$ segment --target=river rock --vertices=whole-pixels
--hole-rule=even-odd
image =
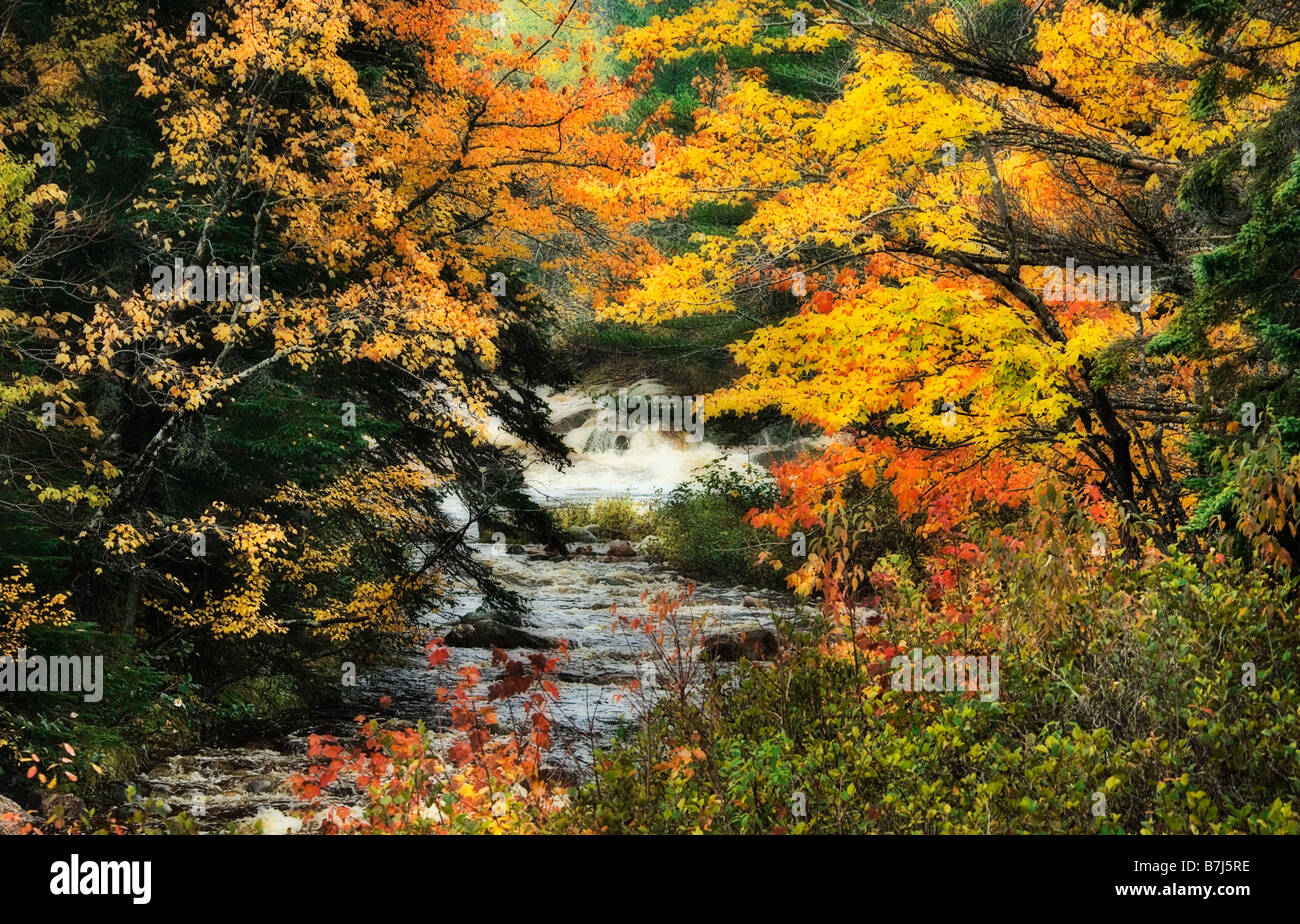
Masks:
[[[597,415],[599,409],[593,408],[585,408],[573,412],[553,422],[551,426],[552,431],[561,435],[571,432],[585,424]]]
[[[112,781],[106,785],[103,791],[104,798],[119,803],[129,803],[133,800],[135,793],[132,784],[126,781]]]
[[[246,791],[253,794],[263,794],[272,792],[276,786],[272,781],[264,779],[256,779],[249,782],[246,787]]]
[[[445,636],[445,644],[451,647],[484,648],[508,648],[548,649],[554,647],[554,641],[537,635],[518,627],[492,622],[472,622],[455,625]]]
[[[742,606],[745,608],[764,608],[765,606],[764,602],[760,599],[749,595],[745,595],[742,600]]]
[[[815,445],[815,440],[804,438],[786,442],[776,445],[763,447],[752,450],[749,457],[751,464],[762,467],[769,467],[778,463],[792,461]]]
[[[41,797],[41,812],[47,819],[60,816],[65,823],[69,823],[81,817],[86,808],[84,801],[79,797],[70,793],[48,792]]]
[[[551,560],[566,558],[568,554],[568,544],[552,541],[544,544],[531,545],[526,547],[526,552],[529,558],[533,559],[538,556],[545,556]]]
[[[701,660],[737,661],[743,658],[752,661],[772,660],[778,652],[778,640],[776,634],[770,629],[762,627],[742,629],[708,635],[702,641]]]
[[[507,546],[506,553],[512,555],[525,555],[525,550],[523,546],[516,544],[511,544]]]
[[[392,717],[385,720],[380,727],[385,730],[389,731],[400,732],[410,731],[417,728],[419,723],[408,718]]]
[[[568,560],[570,556],[568,543],[555,538],[546,542],[541,551],[550,556],[550,560]]]
[[[570,541],[577,543],[593,544],[599,541],[595,533],[586,527],[569,530],[568,535]]]
[[[616,540],[611,542],[608,551],[608,555],[612,557],[633,557],[637,554],[631,543],[625,540]]]
[[[603,685],[622,684],[633,678],[633,676],[607,669],[597,669],[588,673],[583,673],[575,671],[558,671],[555,676],[558,681],[573,683]]]
[[[140,805],[130,802],[124,802],[111,809],[111,816],[119,821],[125,821],[134,820],[137,814],[140,814],[141,810]]]
[[[17,835],[31,819],[28,813],[19,805],[11,799],[0,795],[0,836],[7,835]]]
[[[514,627],[521,627],[523,622],[520,614],[511,610],[483,604],[462,618],[462,623],[473,624],[496,624]]]

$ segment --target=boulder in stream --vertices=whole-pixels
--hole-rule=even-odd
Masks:
[[[582,426],[595,417],[598,412],[598,408],[584,408],[573,412],[552,422],[551,428],[554,433],[562,435],[570,432]]]
[[[626,540],[616,540],[611,542],[608,551],[609,556],[617,558],[624,558],[633,557],[637,554],[631,543]]]
[[[451,647],[484,648],[507,648],[547,649],[555,647],[554,641],[534,634],[518,627],[494,622],[481,621],[460,623],[449,630],[445,637],[445,644]]]
[[[761,661],[770,660],[778,654],[779,643],[775,632],[765,627],[756,627],[748,629],[739,629],[705,636],[702,641],[700,656],[701,660],[738,661],[742,658],[752,661]]]
[[[462,623],[469,624],[497,624],[514,627],[521,627],[523,623],[521,614],[515,611],[495,606],[484,604],[463,617]]]

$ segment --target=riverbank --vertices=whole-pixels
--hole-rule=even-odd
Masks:
[[[592,748],[607,741],[632,714],[628,686],[646,676],[641,666],[648,647],[643,635],[617,631],[613,612],[644,613],[643,594],[676,593],[690,581],[643,555],[610,556],[610,542],[577,546],[570,560],[551,558],[539,547],[522,547],[516,554],[494,553],[491,543],[477,548],[498,579],[530,600],[523,627],[550,643],[567,642],[567,657],[562,659],[555,681],[559,696],[549,712],[555,744],[547,756],[547,771],[553,778],[578,781],[590,778]],[[436,689],[454,685],[459,669],[472,666],[482,671],[484,688],[499,674],[486,647],[456,647],[449,661],[432,670],[417,647],[400,663],[359,673],[357,685],[340,705],[255,723],[246,739],[188,749],[157,763],[140,775],[141,794],[164,801],[174,811],[192,814],[200,831],[261,830],[264,834],[303,831],[296,813],[305,806],[295,798],[287,779],[314,763],[307,753],[310,735],[329,734],[348,744],[355,739],[354,715],[376,716],[388,728],[410,727],[422,721],[433,730],[448,728],[447,708],[437,702]],[[789,611],[789,599],[751,585],[696,584],[691,605],[716,633],[772,625],[772,611]],[[467,593],[444,619],[427,623],[429,634],[440,634],[482,605],[482,597]],[[346,799],[353,792],[345,788],[330,797]]]

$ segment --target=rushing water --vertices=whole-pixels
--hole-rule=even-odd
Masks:
[[[600,544],[567,560],[545,560],[536,548],[523,555],[505,555],[499,547],[479,545],[499,580],[531,601],[524,628],[536,635],[568,641],[568,656],[560,662],[557,684],[560,696],[550,711],[555,746],[547,760],[554,769],[578,776],[589,761],[592,745],[606,739],[632,708],[626,687],[639,676],[651,690],[654,682],[641,665],[646,641],[636,633],[615,631],[611,606],[626,615],[646,612],[641,593],[676,592],[686,580],[641,558],[611,559]],[[456,669],[473,663],[488,680],[498,674],[487,649],[453,648],[451,661],[430,671],[421,652],[413,651],[404,662],[362,672],[346,703],[335,709],[300,716],[290,725],[251,726],[244,740],[171,756],[139,779],[144,794],[193,813],[204,830],[219,830],[232,823],[242,828],[257,820],[266,833],[299,830],[287,777],[311,765],[306,753],[308,736],[317,732],[346,738],[354,732],[353,716],[362,713],[405,726],[424,719],[431,727],[446,727],[436,700],[436,688],[455,684]],[[671,433],[641,432],[628,435],[622,444],[598,428],[592,411],[598,405],[581,392],[552,395],[553,419],[574,452],[575,464],[563,473],[538,465],[528,472],[531,489],[548,503],[614,496],[648,497],[688,479],[692,469],[722,454],[708,441],[690,443]],[[744,608],[746,595],[780,603],[746,587],[697,585],[687,610],[719,627],[770,623],[768,608]],[[441,616],[449,623],[480,605],[479,596],[464,594],[454,612]],[[727,464],[744,464],[748,452],[726,453]],[[654,392],[656,383],[638,383],[646,392]]]

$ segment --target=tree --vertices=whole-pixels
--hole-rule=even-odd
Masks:
[[[665,60],[736,45],[773,57],[850,42],[857,56],[838,99],[823,103],[774,90],[762,70],[738,76],[717,104],[696,114],[695,133],[679,143],[665,136],[655,165],[628,186],[662,219],[700,201],[748,206],[752,215],[731,234],[698,234],[693,251],[654,264],[611,313],[638,320],[734,309],[770,286],[800,292],[798,312],[733,348],[747,375],[715,397],[713,409],[751,412],[773,405],[792,417],[860,437],[853,465],[891,474],[904,512],[930,511],[946,526],[983,501],[1005,503],[1026,486],[1011,471],[1054,471],[1077,484],[1095,483],[1126,514],[1149,521],[1161,542],[1172,539],[1191,505],[1186,478],[1197,471],[1185,448],[1193,419],[1226,429],[1234,418],[1231,387],[1206,380],[1211,357],[1189,358],[1149,350],[1196,287],[1188,255],[1200,238],[1176,202],[1180,181],[1204,158],[1239,147],[1242,138],[1283,106],[1295,33],[1261,18],[1234,19],[1232,42],[1260,76],[1254,93],[1207,92],[1198,77],[1212,65],[1234,80],[1248,68],[1204,49],[1195,33],[1163,22],[1153,13],[1124,13],[1081,2],[855,6],[846,3],[802,11],[780,3],[717,1],[626,34],[623,54]],[[1233,320],[1213,330],[1213,360],[1220,368],[1259,368],[1253,339]],[[1090,269],[1067,289],[1074,267]]]
[[[463,497],[472,519],[497,508],[546,540],[550,523],[521,491],[521,451],[489,438],[489,420],[519,445],[561,462],[564,444],[548,431],[537,386],[563,384],[566,374],[547,346],[548,291],[533,268],[541,264],[580,287],[598,281],[621,256],[570,262],[595,239],[620,241],[609,193],[591,177],[621,170],[635,153],[618,134],[598,129],[626,100],[621,85],[596,79],[575,2],[558,6],[544,35],[493,35],[490,3],[234,0],[201,13],[167,2],[141,20],[135,3],[90,4],[76,0],[41,18],[20,2],[1,40],[6,53],[0,244],[0,411],[7,464],[3,516],[57,542],[78,615],[127,632],[194,633],[246,639],[306,632],[329,643],[410,631],[413,620],[468,579],[512,599],[467,552],[464,523],[451,521],[441,504],[453,492]],[[58,154],[51,165],[38,161],[46,137]],[[6,545],[0,554],[21,560],[31,549]]]

